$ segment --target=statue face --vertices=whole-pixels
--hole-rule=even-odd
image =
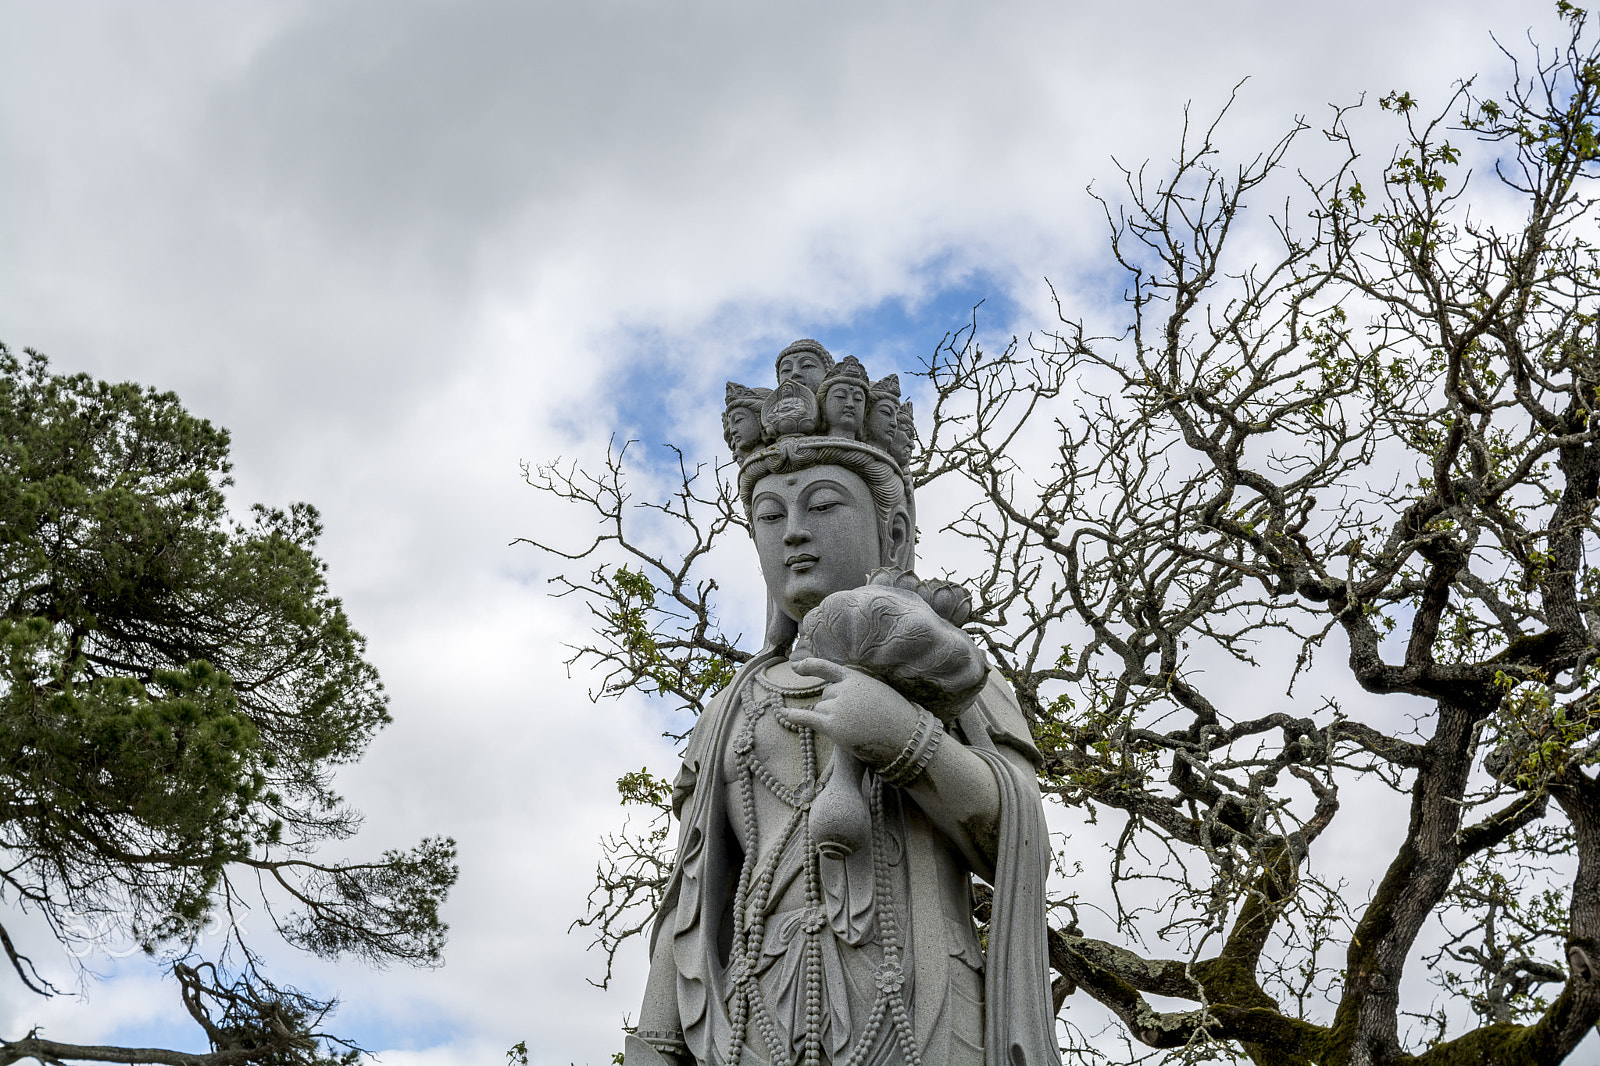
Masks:
[[[755,410],[746,406],[731,408],[728,414],[728,422],[727,437],[731,447],[736,451],[744,451],[754,447],[762,438],[762,429],[759,417]]]
[[[822,404],[823,413],[830,428],[836,430],[842,429],[858,434],[862,425],[866,397],[863,389],[840,381],[829,388]]]
[[[894,441],[894,448],[896,456],[902,464],[907,462],[911,453],[914,430],[909,418],[905,417],[902,411],[895,424]]]
[[[872,496],[864,481],[856,474],[839,466],[820,466],[786,474],[770,474],[757,483],[752,496],[752,520],[754,537],[769,595],[789,616],[797,620],[832,593],[865,585],[869,571],[881,565],[877,516]]]
[[[814,392],[818,389],[828,370],[818,353],[803,350],[783,356],[778,365],[778,382],[793,379],[799,380]]]
[[[898,419],[899,405],[897,400],[883,399],[875,402],[869,414],[866,428],[869,438],[889,450],[893,447]]]

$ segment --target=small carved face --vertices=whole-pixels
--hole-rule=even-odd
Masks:
[[[727,410],[725,425],[725,437],[731,449],[737,453],[744,453],[756,447],[762,441],[762,428],[758,413],[752,407],[741,405]]]
[[[909,461],[915,437],[914,426],[909,415],[902,406],[895,423],[894,445],[893,454],[903,467]]]
[[[818,389],[828,369],[819,354],[811,351],[801,350],[783,356],[778,365],[778,383],[792,379],[799,380],[814,392]]]
[[[845,382],[837,382],[828,388],[822,402],[823,413],[833,435],[858,435],[861,430],[866,400],[865,390]]]
[[[867,419],[866,432],[869,440],[893,454],[896,429],[899,411],[899,402],[893,399],[879,399],[873,403]]]
[[[753,535],[770,599],[796,621],[832,593],[865,585],[868,573],[882,564],[877,515],[872,495],[864,481],[855,473],[838,466],[818,466],[791,473],[767,475],[754,488],[751,505]]]

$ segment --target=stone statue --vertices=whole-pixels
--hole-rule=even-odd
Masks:
[[[900,393],[897,375],[891,374],[872,386],[869,396],[869,407],[865,432],[865,440],[900,461],[894,442],[900,407]]]
[[[729,381],[726,386],[725,412],[723,418],[724,438],[736,458],[744,458],[762,444],[764,431],[761,421],[761,412],[765,401],[773,390],[760,388],[751,389]]]
[[[819,404],[830,436],[860,440],[867,413],[867,400],[871,382],[861,364],[853,356],[846,356],[823,381],[818,394]]]
[[[1036,774],[1039,757],[1014,696],[961,627],[971,609],[967,593],[957,585],[919,580],[913,572],[914,509],[907,469],[915,436],[893,375],[875,384],[853,357],[836,363],[820,343],[803,339],[783,350],[772,391],[729,384],[725,433],[740,463],[739,486],[769,594],[764,648],[708,706],[690,737],[673,793],[680,848],[651,935],[651,969],[637,1027],[626,1039],[627,1066],[801,1066],[1025,1066],[1060,1063],[1047,969],[1044,890],[1049,848]],[[974,875],[994,886],[986,952],[980,945],[972,916]]]

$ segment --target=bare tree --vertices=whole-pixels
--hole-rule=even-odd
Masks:
[[[1223,166],[1212,127],[1188,128],[1170,171],[1125,170],[1123,194],[1103,202],[1130,315],[1126,332],[1095,338],[1065,313],[1058,329],[992,355],[970,327],[947,338],[925,369],[935,402],[915,480],[963,484],[971,503],[944,531],[982,549],[971,628],[1018,692],[1046,758],[1045,793],[1092,818],[1120,818],[1111,871],[1114,907],[1100,920],[1061,899],[1050,948],[1058,1001],[1081,992],[1113,1011],[1131,1039],[1180,1061],[1239,1056],[1260,1064],[1521,1063],[1562,1061],[1600,1019],[1600,612],[1595,511],[1600,492],[1600,257],[1590,185],[1600,153],[1600,58],[1581,13],[1562,3],[1572,39],[1518,67],[1499,100],[1466,83],[1431,121],[1405,92],[1380,101],[1403,129],[1398,150],[1367,181],[1343,110],[1325,133],[1341,157],[1324,179],[1297,178],[1286,163],[1304,124],[1242,167]],[[667,558],[637,548],[618,455],[598,479],[543,470],[533,483],[596,510],[609,530],[581,558],[601,562],[587,583],[560,582],[596,610],[598,640],[575,651],[610,668],[605,693],[641,686],[694,708],[742,657],[718,631],[708,582],[691,575],[715,537],[743,523],[721,472],[681,466],[682,488],[666,511],[692,533],[691,551]],[[1404,837],[1365,903],[1319,874],[1314,850],[1351,788],[1389,788],[1409,811]],[[643,922],[665,870],[659,839],[613,844],[588,923],[611,952]],[[1324,644],[1348,647],[1348,674],[1366,695],[1350,704],[1292,692]],[[1259,226],[1241,248],[1245,205],[1288,178],[1299,190],[1269,226],[1276,254],[1263,257]],[[1239,680],[1273,673],[1258,658],[1288,650],[1290,691],[1267,713]],[[1402,1010],[1402,981],[1420,956],[1443,997],[1423,1010]],[[1495,166],[1472,174],[1451,136],[1488,147]],[[623,790],[665,806],[661,784],[632,774]],[[1482,186],[1498,191],[1493,215],[1470,208]],[[1190,1009],[1163,1011],[1150,996],[1184,999]],[[1414,952],[1431,922],[1439,950]],[[1054,455],[1048,470],[1035,466],[1043,440]]]

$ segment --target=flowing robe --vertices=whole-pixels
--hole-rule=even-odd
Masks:
[[[1047,966],[1043,884],[1050,854],[1036,772],[1039,756],[1013,694],[993,670],[986,687],[951,730],[945,742],[962,742],[989,765],[999,786],[1000,814],[987,961],[978,945],[971,914],[971,870],[958,849],[907,796],[885,786],[884,823],[899,870],[891,882],[895,909],[904,934],[907,997],[912,1031],[923,1062],[1007,1066],[1054,1066],[1059,1063]],[[744,857],[730,820],[735,790],[724,767],[752,676],[780,657],[770,652],[757,656],[707,708],[691,736],[673,792],[673,810],[680,820],[678,856],[650,937],[653,965],[673,967],[677,1013],[687,1045],[697,1064],[728,1061],[733,1032],[728,1012],[734,898]],[[871,880],[863,909],[861,871],[833,868],[823,876],[827,911],[836,939],[825,946],[826,1019],[832,1028],[823,1050],[828,1061],[842,1060],[871,1005],[871,978],[861,974],[873,956],[859,949],[871,936]],[[791,1001],[795,961],[781,957],[801,918],[775,914],[767,934],[777,956],[762,986],[777,999],[779,1025],[804,1024]],[[866,1062],[901,1061],[886,1028]],[[767,1062],[766,1046],[751,1031],[744,1056],[745,1063]],[[659,950],[661,938],[669,938],[670,951]]]

